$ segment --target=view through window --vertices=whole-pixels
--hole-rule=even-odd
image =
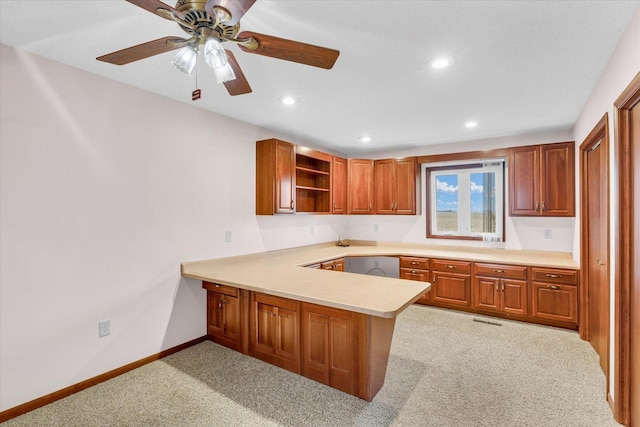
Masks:
[[[437,238],[454,238],[498,241],[502,241],[503,229],[503,202],[504,189],[503,185],[504,167],[504,161],[495,161],[487,163],[459,165],[440,167],[427,168],[427,175],[429,190],[428,205],[428,237]]]

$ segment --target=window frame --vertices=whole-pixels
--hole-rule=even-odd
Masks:
[[[432,175],[441,175],[441,171],[471,170],[476,168],[480,170],[484,169],[486,163],[500,162],[500,164],[502,174],[501,178],[502,196],[500,200],[501,206],[498,206],[498,198],[496,197],[496,215],[501,211],[502,223],[496,222],[496,233],[500,238],[499,242],[505,242],[506,214],[505,208],[506,202],[506,158],[491,158],[471,159],[464,155],[458,160],[454,159],[447,161],[445,166],[442,161],[434,164],[426,163],[425,201],[426,203],[426,237],[432,239],[465,240],[480,241],[484,241],[484,236],[480,235],[462,234],[436,234],[432,232],[432,225],[435,221],[435,209],[432,205],[432,196],[434,185],[432,182]],[[496,182],[496,195],[497,197],[500,191],[498,182]]]

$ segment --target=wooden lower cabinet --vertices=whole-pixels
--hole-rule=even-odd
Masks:
[[[532,268],[532,317],[539,322],[556,326],[568,327],[576,330],[578,326],[578,272],[567,270],[540,268]]]
[[[237,351],[246,352],[245,329],[244,314],[246,310],[244,304],[246,297],[241,290],[233,287],[207,282],[203,282],[203,288],[207,290],[207,334],[210,340],[233,349]]]
[[[481,311],[486,311],[510,315],[526,317],[528,313],[527,306],[527,282],[521,280],[481,277],[475,277],[473,283],[472,307]]]
[[[432,259],[431,264],[432,278],[431,283],[432,287],[430,291],[431,294],[430,301],[436,305],[442,306],[465,307],[470,307],[471,303],[471,277],[470,273],[471,263],[465,261]]]
[[[400,256],[400,278],[402,279],[426,282],[429,282],[429,259],[421,257],[412,257]],[[422,304],[428,304],[430,300],[430,289],[418,299],[414,302]]]
[[[339,258],[333,260],[327,261],[320,264],[320,268],[326,270],[340,271],[343,272],[344,270],[344,258]]]
[[[356,394],[358,390],[358,332],[355,313],[307,303],[302,303],[302,375],[322,383],[351,394]]]
[[[249,329],[249,355],[296,373],[300,373],[300,333],[299,328],[300,302],[264,294],[252,292],[251,299]]]

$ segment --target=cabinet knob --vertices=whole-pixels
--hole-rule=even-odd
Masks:
[[[596,261],[596,262],[598,265],[599,266],[603,266],[607,264],[603,263],[599,258]]]
[[[535,211],[538,212],[539,210],[539,204],[537,201],[535,204]]]
[[[542,211],[546,211],[546,208],[545,203],[543,200],[541,204],[542,210]]]

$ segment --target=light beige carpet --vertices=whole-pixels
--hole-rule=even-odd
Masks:
[[[574,332],[516,322],[492,319],[503,326],[495,326],[472,321],[479,316],[421,306],[411,306],[397,320],[385,384],[372,402],[367,402],[210,342],[205,342],[7,422],[2,426],[277,426],[591,426],[616,426],[605,398],[604,377],[593,349]]]

